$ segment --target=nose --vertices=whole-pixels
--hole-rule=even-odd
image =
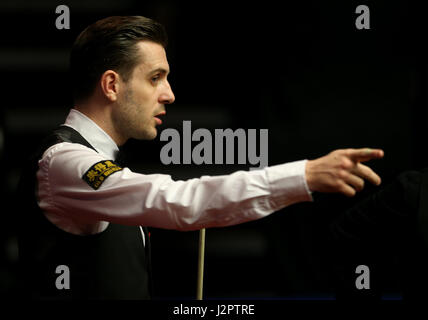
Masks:
[[[166,82],[165,90],[164,91],[160,96],[160,100],[159,102],[163,104],[172,104],[175,100],[175,96],[169,83],[170,82]]]

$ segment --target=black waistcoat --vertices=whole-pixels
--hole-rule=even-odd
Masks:
[[[62,126],[49,136],[45,140],[38,152],[32,157],[22,176],[18,193],[22,220],[20,224],[19,240],[21,292],[25,296],[38,299],[150,299],[149,254],[148,250],[149,244],[144,248],[141,232],[139,226],[126,226],[110,223],[106,230],[98,234],[81,236],[68,233],[58,228],[46,218],[37,204],[36,195],[36,174],[38,167],[38,162],[45,150],[56,143],[65,142],[79,143],[94,149],[78,132],[71,128]],[[57,268],[62,265],[67,266],[69,273],[69,289],[57,289],[66,285],[66,271]]]

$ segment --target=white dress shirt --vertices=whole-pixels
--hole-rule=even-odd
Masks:
[[[71,127],[79,132],[98,152],[81,144],[64,142],[53,145],[45,151],[39,163],[39,169],[37,173],[38,189],[38,203],[48,220],[66,232],[82,235],[99,233],[106,229],[110,222],[118,224],[145,226],[186,231],[203,228],[229,226],[265,217],[275,211],[297,202],[312,201],[312,197],[307,185],[305,177],[306,160],[283,164],[252,171],[238,171],[230,175],[208,176],[181,181],[173,181],[170,175],[162,174],[144,174],[133,172],[127,167],[110,175],[97,190],[92,189],[82,178],[86,171],[97,162],[105,160],[114,160],[119,149],[111,137],[94,122],[79,111],[71,109],[64,125]]]

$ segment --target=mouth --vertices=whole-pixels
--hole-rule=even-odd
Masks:
[[[162,120],[158,117],[160,116],[164,116],[166,113],[166,111],[163,111],[161,112],[154,117],[157,124],[160,125],[162,124]]]

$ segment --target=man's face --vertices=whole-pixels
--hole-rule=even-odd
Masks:
[[[169,72],[169,67],[164,48],[159,44],[148,41],[140,41],[138,45],[141,55],[141,63],[136,66],[130,79],[125,83],[121,80],[120,87],[120,91],[116,105],[112,115],[116,128],[121,136],[125,141],[129,138],[152,140],[158,135],[156,126],[162,123],[159,116],[165,114],[165,104],[169,104],[174,102],[175,98],[167,79]]]

